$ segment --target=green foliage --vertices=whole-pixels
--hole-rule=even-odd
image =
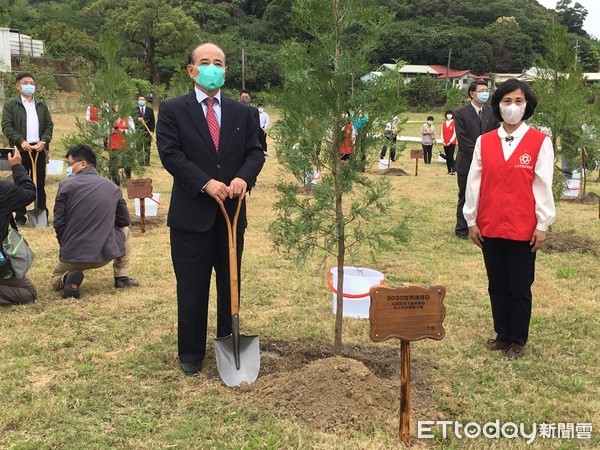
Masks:
[[[581,149],[587,149],[592,154],[599,147],[598,134],[595,130],[600,129],[600,122],[594,106],[589,103],[590,93],[584,77],[581,65],[577,63],[575,51],[568,37],[566,27],[560,26],[553,26],[548,31],[545,42],[547,49],[546,57],[540,58],[537,65],[540,69],[534,87],[539,101],[533,123],[547,127],[552,131],[551,136],[556,154],[569,163],[571,169],[581,166]],[[590,154],[591,160],[599,156]]]
[[[47,67],[40,67],[34,64],[30,58],[24,58],[21,63],[21,71],[33,73],[36,89],[35,97],[41,99],[53,98],[59,90],[54,77],[54,70]],[[14,74],[8,77],[8,83],[9,89],[4,93],[8,97],[15,97],[18,93],[16,86],[15,76]]]
[[[419,75],[407,85],[407,97],[408,105],[413,107],[422,106],[429,107],[440,106],[444,103],[443,83],[435,79],[429,75]]]
[[[465,100],[465,91],[457,88],[451,88],[446,91],[446,98],[444,106],[444,110],[455,110],[463,104]]]
[[[144,81],[130,78],[127,74],[116,62],[116,55],[121,45],[120,40],[114,36],[106,36],[100,44],[100,52],[103,56],[104,62],[100,68],[92,73],[82,71],[80,75],[82,82],[84,94],[82,102],[86,107],[92,105],[101,109],[101,121],[88,123],[77,120],[77,132],[66,136],[62,142],[66,148],[72,145],[83,143],[90,145],[95,152],[98,160],[97,169],[102,175],[109,176],[111,167],[113,171],[113,178],[118,177],[121,182],[125,183],[126,177],[124,173],[115,169],[117,167],[127,167],[138,173],[142,171],[140,151],[142,141],[146,133],[145,129],[135,126],[135,130],[124,135],[126,148],[119,151],[111,151],[107,149],[106,142],[113,129],[113,124],[121,117],[130,115],[134,110],[134,103],[138,96],[148,89],[149,84]]]

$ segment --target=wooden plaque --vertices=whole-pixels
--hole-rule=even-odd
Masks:
[[[423,149],[411,149],[411,158],[415,159],[416,158],[420,158],[422,159],[424,155],[423,153]]]
[[[446,310],[443,301],[446,291],[445,287],[440,285],[430,286],[411,284],[403,284],[399,286],[378,285],[370,287],[371,302],[369,316],[371,325],[370,337],[373,342],[380,342],[393,338],[397,338],[406,341],[414,341],[428,338],[439,340],[445,336],[445,330],[443,326]]]
[[[134,180],[130,178],[127,183],[127,194],[129,199],[133,199],[138,198],[140,199],[145,198],[152,198],[152,193],[153,189],[152,184],[152,178],[148,178],[144,179],[138,179]]]

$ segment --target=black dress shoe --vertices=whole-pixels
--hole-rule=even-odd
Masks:
[[[469,239],[468,238],[468,236],[466,235],[462,235],[462,234],[460,235],[456,235],[458,239],[465,240]]]
[[[181,362],[180,365],[182,370],[186,375],[190,375],[191,376],[196,374],[200,372],[201,368],[201,364],[199,361],[198,363],[194,362]]]

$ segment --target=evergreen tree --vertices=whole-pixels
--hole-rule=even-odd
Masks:
[[[280,104],[283,116],[277,128],[278,156],[284,167],[299,179],[316,168],[320,173],[319,183],[312,189],[303,189],[301,183],[283,181],[278,186],[279,198],[276,204],[278,215],[270,230],[276,246],[302,261],[316,252],[336,257],[338,272],[334,354],[341,354],[344,280],[342,275],[347,253],[364,244],[374,253],[379,247],[389,245],[393,238],[401,239],[406,237],[404,220],[395,220],[392,227],[383,222],[388,210],[389,180],[384,177],[374,180],[363,173],[369,154],[362,155],[361,145],[369,147],[369,136],[402,111],[402,104],[396,96],[396,80],[394,76],[358,87],[354,82],[355,74],[368,73],[370,52],[378,45],[378,33],[389,18],[382,10],[368,6],[360,0],[296,0],[293,4],[293,20],[296,26],[312,38],[308,41],[284,43],[281,56],[284,86]],[[340,147],[348,142],[348,132],[353,120],[358,124],[352,155],[348,162],[340,159]]]

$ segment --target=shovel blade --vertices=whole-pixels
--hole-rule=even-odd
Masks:
[[[28,210],[27,213],[28,221],[31,227],[48,227],[47,210],[38,209],[40,210]]]
[[[258,336],[253,336],[239,335],[238,345],[239,349],[239,370],[236,366],[236,354],[233,335],[222,338],[214,339],[215,353],[218,371],[224,383],[229,387],[239,386],[243,382],[252,383],[257,379],[260,368],[260,353]]]

